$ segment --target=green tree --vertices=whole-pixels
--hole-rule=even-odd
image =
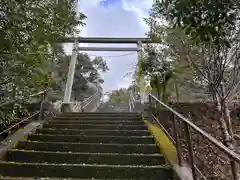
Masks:
[[[230,45],[229,38],[231,38],[236,32],[238,25],[239,12],[240,6],[238,1],[232,0],[223,0],[219,1],[211,0],[208,1],[204,0],[197,0],[193,1],[187,0],[180,1],[176,0],[157,0],[153,6],[152,17],[157,18],[155,17],[165,20],[172,27],[179,27],[185,30],[185,33],[191,37],[196,43],[202,43],[211,41],[217,45],[227,43],[227,45]]]
[[[192,73],[187,70],[189,67],[185,60],[183,61],[172,55],[171,47],[167,47],[167,43],[169,36],[167,35],[163,35],[159,34],[162,43],[160,46],[156,45],[148,45],[142,48],[142,55],[138,63],[138,73],[137,78],[139,83],[142,79],[145,81],[151,86],[152,92],[156,93],[159,98],[163,101],[167,103],[170,99],[179,99],[179,92],[186,84],[186,78],[190,84],[194,84],[192,77]]]
[[[73,86],[73,93],[76,94],[85,96],[86,92],[90,90],[90,95],[92,92],[97,90],[91,90],[91,88],[88,84],[92,84],[96,86],[100,86],[104,81],[101,77],[101,73],[108,71],[109,69],[107,65],[105,60],[101,57],[97,57],[93,59],[89,59],[91,58],[85,53],[79,53],[77,57],[77,61]],[[62,48],[59,47],[55,50],[58,51],[56,54],[60,55],[57,62],[55,64],[54,75],[54,79],[55,81],[54,86],[55,90],[59,92],[62,96],[63,92],[64,92],[68,74],[70,59],[71,61],[71,56],[67,55],[64,53]]]
[[[127,89],[123,88],[122,88],[118,90],[114,90],[110,93],[109,97],[109,101],[108,102],[112,104],[124,104],[128,103],[129,98],[129,94]]]
[[[168,22],[168,26],[178,28],[182,32],[178,41],[173,44],[175,55],[183,58],[188,61],[194,73],[208,88],[210,93],[218,108],[221,117],[219,121],[221,126],[225,143],[233,141],[233,134],[231,124],[231,119],[226,101],[233,99],[236,91],[239,91],[239,81],[240,77],[238,72],[239,64],[238,60],[239,58],[238,52],[240,48],[238,36],[239,36],[239,14],[240,4],[236,1],[205,1],[203,0],[191,1],[186,0],[184,1],[166,0],[164,1],[157,1],[154,5],[152,19],[160,18],[164,19]]]
[[[211,1],[199,0],[193,1],[185,0],[181,1],[173,0],[159,0],[154,3],[151,15],[146,21],[151,26],[151,31],[149,34],[154,40],[160,44],[157,50],[165,48],[164,52],[168,54],[164,60],[182,63],[183,62],[187,64],[187,71],[191,71],[192,82],[195,86],[202,87],[211,97],[215,103],[220,117],[218,119],[223,138],[223,143],[230,148],[234,148],[234,137],[232,129],[232,124],[228,107],[227,101],[231,101],[239,90],[239,82],[240,78],[239,71],[239,53],[240,48],[239,39],[239,14],[240,4],[236,1],[232,0],[228,1]],[[180,82],[181,78],[176,81]]]
[[[0,103],[5,103],[14,99],[19,99],[23,102],[28,99],[29,94],[45,89],[51,82],[51,76],[49,75],[51,65],[53,58],[51,51],[51,46],[61,37],[68,35],[73,35],[78,32],[76,28],[83,25],[82,20],[86,17],[81,13],[76,13],[76,0],[63,0],[59,1],[45,0],[40,1],[36,0],[14,1],[2,0],[0,3],[0,36],[1,40],[0,45],[0,92],[1,94]],[[12,104],[14,106],[5,113],[4,107],[1,107],[1,123],[4,124],[11,121],[16,112],[15,113],[16,104]]]

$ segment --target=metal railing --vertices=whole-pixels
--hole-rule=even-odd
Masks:
[[[40,97],[40,107],[39,111],[35,112],[31,115],[21,120],[20,120],[6,129],[1,132],[0,131],[0,136],[6,133],[7,133],[18,126],[29,120],[33,118],[38,117],[38,120],[43,120],[44,118],[44,102],[46,98],[46,95],[47,91],[45,90],[46,91],[42,91],[35,94],[30,95],[29,97],[33,98],[38,97]],[[11,104],[15,103],[18,103],[22,101],[23,100],[12,100],[12,101],[1,104],[0,107],[5,107],[3,106]]]
[[[99,104],[100,106],[101,92],[96,92],[96,93],[84,100],[81,104],[81,111],[84,112],[89,111],[87,110],[92,110],[94,108],[98,108]],[[92,107],[95,106],[97,107]]]
[[[190,165],[192,173],[193,180],[204,179],[219,179],[215,173],[220,173],[219,176],[224,176],[228,179],[239,180],[239,175],[236,167],[240,164],[240,156],[213,137],[201,129],[190,120],[179,113],[158,99],[158,98],[151,94],[149,94],[149,118],[159,124],[174,143],[177,150],[178,163],[181,167],[186,161]],[[223,166],[218,168],[219,164],[215,166],[214,165],[215,160]],[[205,141],[207,145],[202,146]],[[209,164],[208,160],[211,161]],[[211,178],[208,176],[212,176]]]

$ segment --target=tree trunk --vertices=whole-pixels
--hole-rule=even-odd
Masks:
[[[227,146],[229,146],[229,142],[233,141],[232,140],[232,138],[229,132],[228,123],[227,123],[225,118],[226,116],[225,104],[224,100],[223,100],[219,98],[218,99],[218,110],[220,113],[220,125],[223,135],[223,143]]]
[[[232,123],[229,109],[226,102],[226,93],[224,84],[221,84],[221,88],[223,97],[222,102],[224,117],[228,130],[229,134],[229,138],[226,143],[226,146],[230,149],[235,152],[237,151],[236,147],[235,138],[234,140],[234,135],[232,127]],[[231,168],[234,180],[240,180],[239,171],[239,166],[234,160],[230,159]]]
[[[233,144],[235,142],[233,142],[234,140],[234,135],[232,127],[232,121],[230,115],[230,111],[226,102],[226,98],[225,97],[226,97],[226,93],[224,84],[221,84],[222,92],[222,97],[224,97],[224,101],[222,104],[223,104],[224,110],[224,117],[227,124],[228,131],[232,139]]]
[[[234,135],[232,127],[232,121],[231,120],[229,108],[227,106],[226,102],[223,102],[224,110],[224,116],[227,126],[229,134],[231,137],[233,144],[234,142]]]
[[[228,130],[227,125],[225,121],[224,115],[225,113],[224,114],[224,109],[223,102],[216,91],[215,91],[211,85],[210,86],[210,91],[212,95],[214,103],[215,103],[217,110],[219,114],[218,121],[219,121],[220,129],[222,134],[223,140],[223,142],[226,146],[227,141],[228,141],[230,136]]]
[[[224,99],[220,101],[221,105],[221,121],[225,122],[224,123],[224,132],[223,136],[224,140],[223,141],[224,145],[233,151],[235,151],[234,138],[229,131],[229,127],[230,129],[228,122],[229,121],[231,122],[229,111],[227,107],[226,108],[226,103]],[[238,173],[239,169],[237,164],[234,160],[230,159],[231,168],[233,177],[234,180],[239,180],[240,177],[239,177]],[[226,118],[230,118],[228,119],[226,121]]]
[[[180,98],[178,87],[178,86],[175,82],[174,86],[176,95],[177,102],[179,102],[179,96]]]
[[[234,137],[232,135],[231,137],[232,127],[233,126],[229,126],[229,121],[231,124],[231,119],[229,111],[229,109],[227,108],[225,96],[219,97],[219,95],[215,92],[213,90],[213,96],[217,103],[217,108],[220,113],[220,117],[219,120],[220,126],[222,133],[223,140],[223,144],[230,149],[234,151],[235,151],[234,141]],[[238,173],[239,169],[237,164],[234,160],[230,159],[231,169],[233,177],[234,180],[239,180],[239,178],[240,178]],[[222,91],[221,95],[224,95],[224,91]],[[231,131],[231,132],[229,131],[230,129]]]

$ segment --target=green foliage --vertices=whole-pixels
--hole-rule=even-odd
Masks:
[[[236,30],[238,23],[240,5],[238,1],[234,0],[223,0],[219,1],[213,0],[193,0],[195,1],[187,0],[165,0],[161,1],[159,0],[153,5],[152,15],[154,18],[158,17],[158,18],[166,20],[168,24],[172,27],[179,27],[184,29],[186,33],[191,36],[193,40],[197,43],[206,42],[212,41],[216,44],[225,44],[229,45],[229,39],[233,34]]]
[[[209,100],[211,96],[216,106],[218,117],[216,120],[219,122],[218,126],[222,134],[223,144],[229,147],[234,147],[234,135],[232,129],[232,124],[228,104],[239,89],[240,76],[239,73],[239,52],[240,48],[239,39],[239,13],[240,5],[239,1],[233,0],[222,0],[218,1],[214,0],[155,0],[150,17],[145,20],[151,28],[149,35],[159,45],[153,45],[160,57],[154,56],[159,60],[158,64],[148,62],[142,69],[146,69],[145,76],[153,77],[152,86],[160,87],[159,93],[163,95],[166,91],[171,93],[172,85],[176,90],[176,94],[182,94],[185,90],[187,93],[187,102],[193,97],[194,91],[200,93],[202,100]],[[206,179],[229,179],[228,167],[217,161],[214,165],[215,172],[210,172],[208,168],[201,171],[206,174]],[[161,69],[163,62],[167,62],[166,70]],[[204,127],[209,125],[204,122],[199,123]],[[152,54],[152,51],[147,50],[144,54]],[[204,158],[211,161],[212,155]],[[154,71],[156,68],[156,75],[151,75]],[[143,61],[148,59],[143,56]],[[217,176],[211,177],[216,172]],[[187,68],[181,71],[181,67]],[[204,160],[202,164],[207,164]],[[238,171],[236,167],[235,171]]]
[[[152,29],[148,36],[152,37],[156,42],[162,43],[157,49],[163,50],[166,55],[167,53],[167,60],[179,62],[180,64],[185,63],[188,70],[187,69],[184,73],[191,71],[191,73],[186,73],[191,76],[193,81],[187,87],[187,89],[191,89],[192,84],[202,88],[206,93],[211,93],[214,98],[216,94],[221,94],[221,83],[225,81],[225,84],[227,91],[235,91],[236,84],[238,77],[236,70],[239,66],[237,53],[239,50],[239,14],[240,4],[236,1],[208,1],[200,0],[192,1],[184,0],[180,1],[170,0],[166,0],[162,1],[156,1],[153,6],[151,15],[146,21]],[[226,79],[231,80],[226,83]],[[226,94],[235,94],[233,92]]]
[[[127,89],[121,88],[122,89],[112,91],[109,96],[109,103],[114,104],[124,104],[128,103],[129,98],[129,94]]]
[[[206,1],[202,0],[192,1],[184,0],[182,1],[168,0],[163,1],[156,1],[153,6],[152,11],[149,18],[145,19],[147,23],[151,28],[149,35],[153,41],[158,43],[144,49],[142,58],[139,63],[140,69],[139,73],[146,78],[144,80],[149,82],[153,88],[163,100],[172,96],[177,98],[180,93],[185,93],[196,94],[201,93],[203,98],[208,97],[209,91],[207,83],[214,84],[219,84],[222,79],[221,74],[225,74],[226,69],[222,64],[228,62],[225,67],[232,66],[237,63],[230,63],[235,58],[226,58],[228,53],[234,52],[237,47],[237,42],[236,38],[239,33],[237,28],[239,4],[234,1]],[[212,77],[206,81],[208,74]],[[224,4],[227,8],[222,8]]]
[[[84,94],[90,87],[87,85],[90,83],[100,86],[104,81],[101,77],[100,73],[108,71],[109,69],[107,65],[105,60],[101,57],[97,57],[93,59],[92,59],[85,53],[79,53],[77,57],[77,62],[75,72],[75,76],[73,86],[73,92],[80,95]],[[55,91],[61,92],[62,95],[65,88],[69,69],[69,65],[71,58],[71,56],[65,54],[62,47],[58,45],[57,44],[54,48],[54,53],[56,56],[56,60],[54,63],[54,71],[53,75],[55,82],[52,86],[53,87]]]
[[[0,3],[0,36],[1,40],[0,47],[0,92],[1,96],[0,100],[0,104],[9,102],[15,99],[19,99],[21,103],[19,104],[13,103],[11,107],[8,107],[6,111],[4,107],[1,107],[1,111],[0,120],[2,125],[7,121],[11,122],[14,116],[20,116],[16,114],[22,111],[22,104],[28,100],[30,94],[47,88],[52,83],[51,75],[48,73],[51,72],[51,64],[53,60],[53,57],[51,53],[51,46],[61,37],[77,33],[77,26],[83,25],[82,20],[86,17],[82,14],[76,12],[76,0],[63,0],[59,1],[49,0],[32,0],[16,1],[2,0]]]
[[[187,75],[186,69],[188,68],[184,61],[174,60],[171,54],[170,48],[164,45],[164,48],[154,45],[149,45],[144,48],[142,57],[139,59],[137,80],[139,85],[139,81],[145,81],[151,86],[152,92],[156,93],[161,100],[165,102],[174,96],[177,97],[178,93],[177,87],[180,85],[178,81]],[[168,37],[164,37],[166,41]],[[163,36],[161,41],[164,41]]]

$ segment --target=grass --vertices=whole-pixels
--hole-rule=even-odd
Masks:
[[[168,162],[172,165],[178,164],[177,151],[175,146],[172,142],[164,132],[158,125],[152,124],[146,120],[144,120],[144,122],[147,126],[152,136],[154,136],[155,140],[157,144],[160,149],[160,151]]]

